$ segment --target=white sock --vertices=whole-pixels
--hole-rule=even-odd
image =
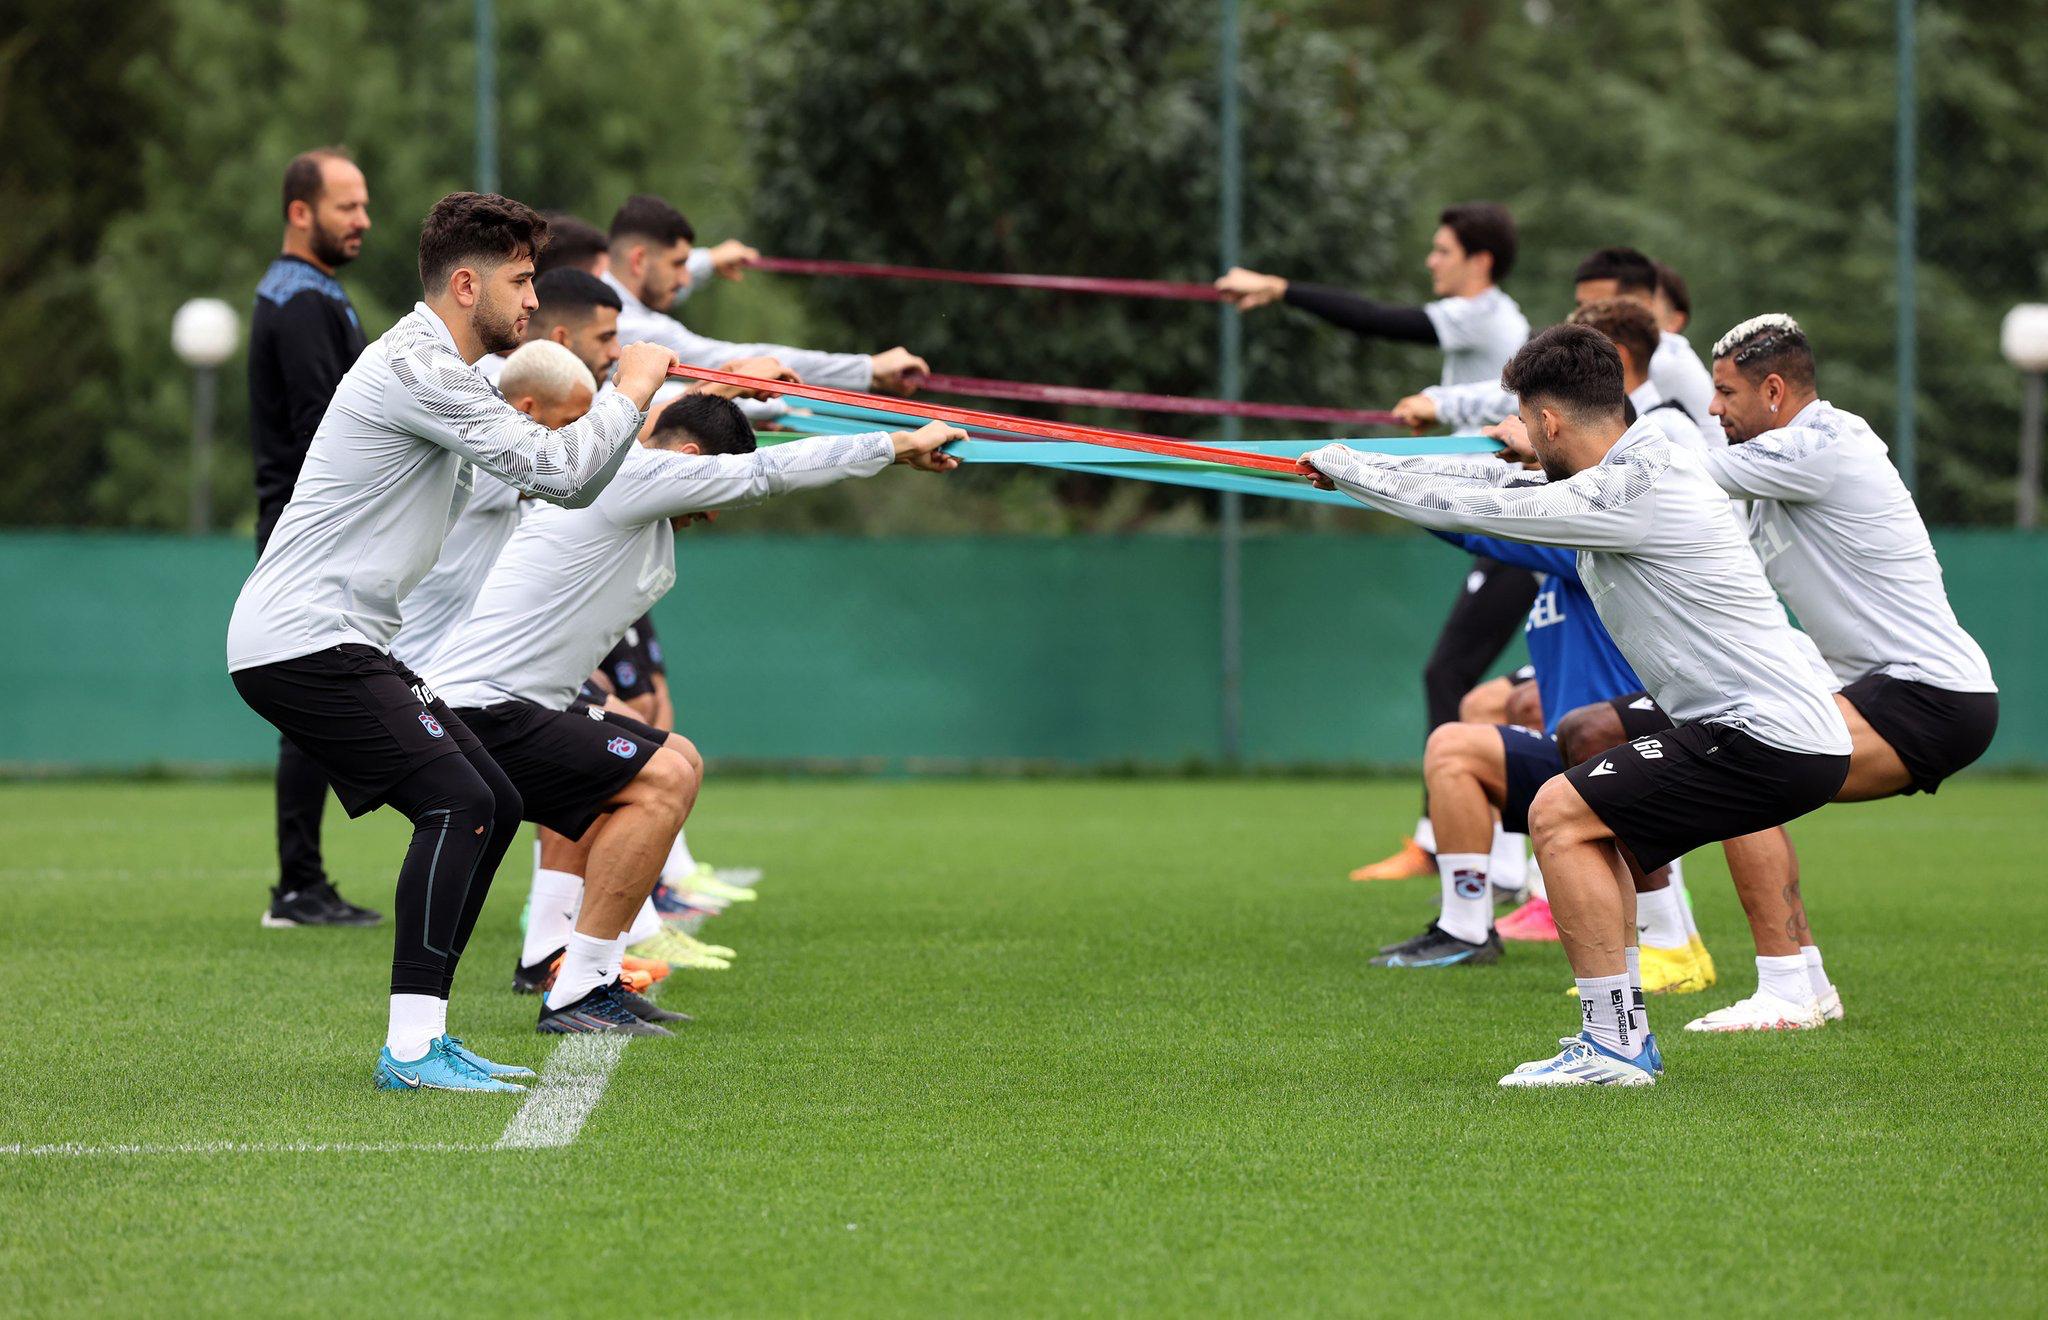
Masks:
[[[557,1009],[575,1001],[609,981],[616,972],[618,940],[589,936],[574,931],[568,936],[563,963],[546,998],[547,1008]]]
[[[634,945],[652,937],[662,930],[662,921],[650,898],[644,901],[632,924],[623,935],[624,943],[628,946]]]
[[[565,946],[574,929],[582,895],[583,878],[564,872],[537,868],[532,881],[527,928],[523,937],[521,963],[528,966],[550,957]]]
[[[1471,943],[1484,943],[1492,926],[1493,907],[1488,878],[1488,853],[1459,854],[1439,853],[1437,858],[1441,887],[1441,909],[1437,924],[1449,934]]]
[[[390,996],[390,1012],[386,1044],[393,1057],[400,1062],[413,1062],[424,1058],[432,1042],[445,1032],[445,1002],[434,995],[394,994]]]
[[[1640,892],[1636,895],[1638,933],[1642,943],[1659,949],[1685,949],[1690,943],[1684,928],[1680,892],[1675,883],[1660,890]]]
[[[1432,820],[1425,814],[1419,819],[1412,836],[1416,844],[1425,851],[1434,854],[1436,850],[1436,842]]]
[[[1547,891],[1538,860],[1532,853],[1527,864],[1528,890],[1532,898],[1540,898],[1547,902]]]
[[[1633,1058],[1640,1054],[1647,1024],[1636,1022],[1629,974],[1625,972],[1613,976],[1575,979],[1582,1005],[1582,1020],[1585,1031],[1595,1042],[1611,1052],[1625,1058]]]
[[[1800,954],[1773,957],[1761,956],[1756,957],[1759,990],[1795,1004],[1803,1004],[1816,997],[1809,977],[1806,958]]]
[[[693,874],[698,866],[688,846],[684,831],[679,830],[661,870],[661,877],[664,882],[675,884]]]
[[[1698,936],[1698,929],[1694,916],[1690,894],[1685,884],[1683,876],[1682,859],[1675,859],[1670,865],[1670,887],[1678,894],[1681,916],[1688,942]]]
[[[1811,989],[1816,998],[1823,997],[1832,991],[1833,987],[1825,972],[1821,954],[1816,945],[1803,945],[1801,951]]]
[[[1492,843],[1489,866],[1489,879],[1507,889],[1521,889],[1527,884],[1528,862],[1528,836],[1506,832],[1496,821]]]

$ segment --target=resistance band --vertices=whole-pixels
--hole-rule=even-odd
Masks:
[[[1194,415],[1231,416],[1344,425],[1397,425],[1399,421],[1392,412],[1288,404],[1234,401],[932,374],[920,378],[920,387],[941,393],[980,398]]]
[[[844,261],[761,257],[754,265],[765,271],[788,274],[904,279],[988,286],[1028,288],[1103,295],[1203,302],[1221,302],[1221,296],[1211,285],[1139,279],[1023,274],[1001,274]]]
[[[686,365],[670,367],[669,375],[757,390],[770,395],[789,395],[955,423],[964,426],[1069,441],[1293,475],[1297,475],[1294,459],[1101,428],[1058,423],[936,404],[911,405],[887,396],[769,379]]]

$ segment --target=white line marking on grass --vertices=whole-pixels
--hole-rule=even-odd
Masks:
[[[554,1050],[531,1093],[497,1141],[496,1149],[536,1149],[564,1147],[572,1143],[602,1096],[629,1038],[620,1034],[572,1035]]]

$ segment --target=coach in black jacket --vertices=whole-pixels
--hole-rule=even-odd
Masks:
[[[250,416],[258,513],[256,533],[259,557],[290,498],[311,440],[342,377],[367,345],[365,331],[334,271],[358,256],[369,224],[365,176],[340,148],[322,148],[295,156],[286,169],[283,186],[284,245],[257,287],[249,351]],[[319,834],[328,788],[324,773],[289,740],[281,740],[276,782],[277,831],[280,875],[261,923],[267,927],[378,924],[381,914],[344,901],[325,875]]]

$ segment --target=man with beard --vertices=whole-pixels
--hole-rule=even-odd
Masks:
[[[312,437],[342,377],[367,345],[360,322],[335,272],[358,256],[370,225],[365,176],[340,148],[326,147],[302,153],[289,162],[283,181],[284,244],[257,287],[249,349],[250,422],[258,509],[257,548],[260,556],[291,494]],[[319,835],[328,789],[327,777],[288,739],[281,739],[275,781],[276,823],[279,874],[261,923],[265,927],[376,925],[382,915],[342,899],[325,873]]]
[[[261,559],[236,602],[227,637],[227,667],[241,697],[324,769],[351,817],[390,803],[410,819],[414,833],[397,877],[389,1029],[374,1074],[378,1088],[395,1090],[517,1091],[503,1078],[532,1074],[483,1059],[446,1032],[447,1003],[456,967],[523,810],[520,794],[471,732],[390,650],[401,623],[400,601],[430,571],[480,469],[532,496],[563,505],[589,505],[623,463],[675,356],[657,344],[626,347],[613,383],[582,418],[556,431],[515,410],[472,367],[485,354],[517,346],[531,310],[533,257],[546,243],[546,223],[529,208],[500,196],[457,192],[438,201],[422,225],[418,262],[424,298],[348,369],[309,445],[302,473]]]

